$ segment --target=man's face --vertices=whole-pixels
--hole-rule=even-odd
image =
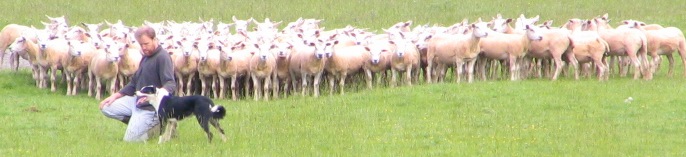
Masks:
[[[139,43],[142,50],[142,52],[144,56],[148,56],[152,55],[154,50],[157,48],[157,44],[155,41],[155,39],[152,39],[146,35],[142,35],[138,40]]]

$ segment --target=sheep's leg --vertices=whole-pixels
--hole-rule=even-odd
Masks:
[[[219,78],[219,99],[224,99],[225,93],[225,81],[226,77],[225,79],[224,77],[220,75]]]
[[[557,79],[559,75],[562,70],[563,66],[563,62],[561,58],[561,56],[554,56],[554,59],[553,57],[555,64],[555,71],[553,75],[552,80],[557,80]]]
[[[332,71],[332,73],[328,73],[330,74],[326,76],[328,80],[328,82],[330,86],[329,91],[331,92],[329,92],[330,94],[328,95],[333,95],[335,86],[335,75]]]
[[[117,91],[116,86],[117,88],[117,84],[118,78],[117,77],[113,77],[110,83],[110,85],[109,94],[113,94]]]
[[[88,95],[89,97],[92,96],[93,92],[93,85],[95,77],[93,73],[89,72],[91,71],[89,69],[88,76],[89,74],[88,85]]]
[[[364,69],[366,78],[367,87],[368,89],[372,89],[373,88],[372,81],[373,77],[372,79],[372,74],[371,70],[367,69]]]
[[[340,75],[340,78],[339,87],[341,95],[345,94],[344,90],[346,78],[347,77],[347,73],[346,72],[342,72]]]
[[[102,88],[101,79],[100,77],[96,76],[95,81],[96,85],[95,92],[96,92],[95,94],[96,100],[100,100],[101,98],[101,92]]]
[[[56,66],[52,66],[50,71],[51,71],[50,77],[51,85],[51,92],[55,92],[56,90],[56,85],[55,87],[56,82],[57,68]]]
[[[193,72],[191,72],[188,77],[186,87],[186,91],[185,95],[193,95],[193,93],[191,92],[193,80],[194,76],[195,78],[195,73]]]
[[[218,76],[217,75],[213,75],[212,78],[212,89],[214,98],[218,98],[218,93],[217,80]]]
[[[231,78],[231,88],[230,86],[232,93],[232,100],[235,101],[237,100],[237,89],[236,85],[237,79],[237,75],[232,75]]]
[[[32,76],[34,80],[37,87],[40,87],[39,70],[38,66],[34,65],[30,66],[32,67]]]
[[[301,92],[302,96],[306,96],[307,94],[308,86],[307,88],[308,82],[307,83],[308,78],[306,77],[308,77],[306,73],[302,72],[304,73],[301,73],[302,82],[301,86],[302,90]]]
[[[405,75],[405,81],[407,86],[412,86],[412,79],[415,77],[412,77],[413,73],[411,72],[413,72],[412,68],[414,67],[410,64],[406,69],[405,73],[406,77]]]
[[[270,94],[269,92],[271,87],[272,81],[271,75],[267,75],[265,79],[264,80],[263,94],[262,96],[264,97],[265,101],[268,101],[269,99]]]
[[[66,95],[69,96],[71,95],[72,85],[73,84],[72,79],[70,74],[72,73],[67,73],[66,78],[67,84],[67,88]],[[66,70],[63,72],[67,72]]]
[[[397,69],[393,68],[391,68],[391,81],[390,85],[391,87],[395,87],[397,84],[397,78],[398,73]]]
[[[80,85],[80,81],[83,76],[83,73],[77,71],[74,75],[73,80],[72,91],[71,95],[77,95],[77,91],[78,91]]]
[[[203,96],[207,96],[206,93],[207,95],[206,90],[207,92],[207,87],[206,83],[208,83],[207,80],[207,78],[201,74],[199,76],[201,83],[201,95]]]
[[[283,90],[283,97],[285,98],[290,93],[294,90],[294,87],[292,87],[291,88],[290,83],[292,80],[287,77],[288,78],[285,78],[283,87],[282,92]]]
[[[474,76],[474,72],[475,60],[471,60],[467,62],[467,69],[466,67],[467,75],[467,79],[468,83],[472,83],[474,79],[473,80]],[[462,75],[461,73],[460,75]]]
[[[464,62],[462,61],[456,60],[455,63],[455,74],[454,72],[455,81],[456,83],[460,83],[461,81],[461,79],[464,74],[463,75],[464,71],[463,65],[464,67]],[[476,62],[475,59],[474,62]]]
[[[178,72],[174,75],[176,75],[177,81],[176,79],[178,87],[177,88],[177,94],[180,96],[185,96],[184,90],[182,89],[184,89],[184,85],[185,85],[183,80],[183,76],[179,73]]]
[[[314,96],[317,97],[319,96],[319,86],[323,72],[321,71],[317,73],[316,72],[315,77],[313,81],[313,84]]]
[[[426,82],[428,83],[432,83],[433,80],[432,75],[433,75],[432,73],[433,63],[434,65],[433,60],[434,59],[430,58],[434,56],[427,56],[427,60],[426,75]]]
[[[252,76],[250,76],[252,80],[253,84],[253,97],[255,101],[258,101],[260,99],[260,95],[259,93],[261,86],[260,80],[258,80],[257,76],[253,74],[250,75]]]
[[[669,62],[668,76],[671,77],[673,76],[674,64],[674,59],[672,55],[673,54],[669,54],[668,53],[667,58]]]
[[[275,98],[275,99],[279,97],[279,93],[278,95],[280,89],[278,88],[280,88],[280,84],[278,76],[275,71],[274,74],[272,76],[272,80],[270,80],[272,83],[272,87],[273,85],[272,90],[273,98]]]

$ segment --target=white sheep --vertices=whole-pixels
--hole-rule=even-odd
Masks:
[[[84,74],[87,74],[87,70],[93,57],[93,56],[97,54],[97,50],[94,45],[85,42],[75,41],[69,41],[68,44],[70,48],[69,51],[69,56],[62,64],[64,69],[63,72],[65,73],[67,82],[67,91],[66,96],[76,95],[80,82],[84,78]]]
[[[97,100],[101,100],[102,82],[109,80],[109,92],[112,93],[116,92],[116,87],[118,68],[118,62],[120,61],[119,52],[128,47],[127,45],[116,43],[110,43],[106,44],[106,49],[99,49],[96,55],[92,59],[90,63],[88,68],[89,80],[89,86],[88,95],[91,96],[93,95],[93,90],[95,90],[95,97]]]
[[[290,56],[293,47],[291,43],[287,42],[279,42],[275,43],[276,48],[272,49],[271,51],[276,58],[276,67],[274,71],[275,75],[273,79],[273,91],[272,93],[274,98],[278,98],[279,93],[283,91],[284,97],[289,91],[289,86],[291,82],[291,78],[289,68],[290,60]],[[283,83],[283,88],[280,87]]]
[[[340,94],[345,94],[344,89],[346,78],[350,75],[354,74],[359,71],[361,71],[364,65],[369,59],[369,53],[364,46],[356,45],[341,47],[335,47],[331,56],[326,62],[325,69],[328,73],[327,75],[330,87],[330,95],[333,95],[334,89],[335,89],[336,79],[338,79],[338,83]],[[333,44],[338,44],[338,41],[334,41]]]
[[[562,70],[564,64],[562,60],[562,56],[567,50],[569,46],[570,42],[568,37],[571,32],[565,29],[544,29],[536,27],[531,25],[526,25],[526,34],[530,42],[528,55],[534,58],[543,59],[548,59],[552,58],[555,63],[555,71],[552,77],[552,80],[556,80]]]
[[[419,52],[417,48],[410,40],[402,39],[397,39],[391,42],[396,45],[395,53],[391,57],[390,61],[391,69],[391,87],[396,87],[398,78],[398,73],[404,72],[405,76],[404,81],[407,86],[412,86],[412,80],[418,79],[418,72],[420,61],[420,56]],[[401,34],[403,32],[398,32]]]
[[[329,43],[329,39],[334,37],[330,37],[327,39],[323,39],[317,40],[313,42],[308,42],[314,40],[308,39],[304,39],[302,40],[309,43],[306,45],[302,44],[298,44],[294,45],[294,52],[291,56],[290,68],[291,74],[292,79],[294,80],[299,76],[301,80],[301,93],[303,96],[307,95],[309,82],[310,77],[314,77],[312,82],[313,92],[315,97],[319,97],[319,84],[324,71],[324,67],[327,59],[330,55],[332,50],[332,43]],[[295,81],[293,81],[295,88]]]
[[[209,96],[211,91],[215,99],[218,97],[218,91],[216,88],[217,72],[219,65],[220,59],[220,51],[214,47],[214,42],[210,42],[211,39],[205,38],[195,42],[194,46],[198,51],[198,58],[199,56],[198,65],[198,72],[199,78],[201,82],[201,95],[205,96]]]
[[[29,57],[29,63],[31,64],[32,72],[33,79],[36,81],[36,86],[40,88],[43,88],[42,80],[40,73],[39,61],[38,57],[39,57],[43,56],[41,54],[42,52],[37,44],[25,35],[27,33],[24,33],[24,34],[14,40],[9,48],[10,53],[14,53],[25,52]],[[35,39],[35,34],[34,37]]]
[[[219,51],[220,49],[221,57],[220,64],[218,69],[219,85],[219,98],[223,100],[225,93],[225,80],[230,78],[230,88],[232,92],[232,100],[237,100],[238,94],[238,88],[236,84],[238,81],[238,79],[243,79],[245,86],[247,89],[248,79],[244,77],[249,75],[249,63],[253,53],[259,51],[259,49],[257,49],[253,46],[245,46],[245,43],[237,43],[236,45],[229,48],[218,47]]]
[[[5,52],[6,50],[12,43],[13,42],[25,32],[28,30],[29,31],[36,31],[30,27],[25,26],[16,24],[8,24],[1,30],[0,31],[0,65],[2,65],[4,60]],[[18,67],[19,56],[23,56],[22,55],[21,53],[17,53],[13,56],[11,56],[10,61],[11,66],[16,70]],[[27,34],[26,38],[35,42],[35,37]]]
[[[686,63],[686,40],[684,36],[682,31],[678,28],[674,27],[668,27],[661,29],[657,29],[647,30],[643,27],[648,25],[642,22],[633,20],[627,20],[622,22],[631,28],[635,28],[644,32],[647,38],[648,42],[648,53],[652,58],[653,65],[652,66],[651,71],[655,72],[658,68],[658,65],[662,62],[662,58],[658,55],[666,55],[669,62],[668,77],[673,75],[674,60],[672,55],[674,51],[678,51],[681,57],[683,63]],[[686,69],[684,69],[684,75],[686,78]]]
[[[377,86],[380,86],[382,81],[382,77],[386,77],[387,70],[390,70],[391,57],[395,50],[395,46],[388,42],[388,40],[381,39],[379,40],[373,40],[368,43],[365,48],[369,53],[369,59],[364,63],[363,69],[365,73],[365,77],[366,83],[368,89],[372,89],[373,85],[372,83],[376,75],[380,77],[376,77]]]
[[[253,96],[255,101],[259,100],[263,96],[265,100],[269,100],[269,92],[273,81],[272,78],[275,73],[274,72],[276,68],[276,60],[273,53],[269,51],[277,47],[269,43],[265,43],[261,44],[253,44],[260,50],[252,56],[249,63],[249,71],[253,84]]]
[[[466,71],[467,69],[467,81],[471,83],[473,78],[474,65],[477,57],[481,51],[479,44],[482,38],[487,37],[489,28],[487,27],[487,23],[483,22],[478,22],[470,26],[473,30],[471,34],[463,35],[436,35],[429,41],[427,51],[427,60],[428,64],[427,69],[427,82],[432,83],[434,80],[432,71],[436,69],[436,72],[444,72],[439,67],[444,67],[450,64],[455,64],[455,78],[456,82],[460,82],[465,68],[463,66],[467,64]],[[435,78],[442,78],[440,75]],[[434,67],[434,65],[438,66]]]
[[[181,54],[176,56],[174,62],[174,71],[176,76],[178,87],[177,91],[178,89],[177,94],[181,96],[191,95],[193,94],[192,89],[192,83],[195,76],[197,72],[198,60],[198,54],[194,47],[194,40],[186,40],[184,41],[177,41],[176,43],[180,46]]]

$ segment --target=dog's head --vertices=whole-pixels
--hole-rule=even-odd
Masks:
[[[157,88],[151,85],[149,86],[142,87],[139,91],[136,91],[136,95],[140,97],[146,97],[148,101],[155,109],[159,109],[159,106],[161,101],[164,96],[170,96],[170,93],[164,88]]]

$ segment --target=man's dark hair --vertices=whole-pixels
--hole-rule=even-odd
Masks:
[[[136,39],[140,39],[143,35],[150,37],[151,39],[155,39],[156,34],[154,29],[151,27],[147,26],[144,26],[140,27],[136,30],[134,35]]]

